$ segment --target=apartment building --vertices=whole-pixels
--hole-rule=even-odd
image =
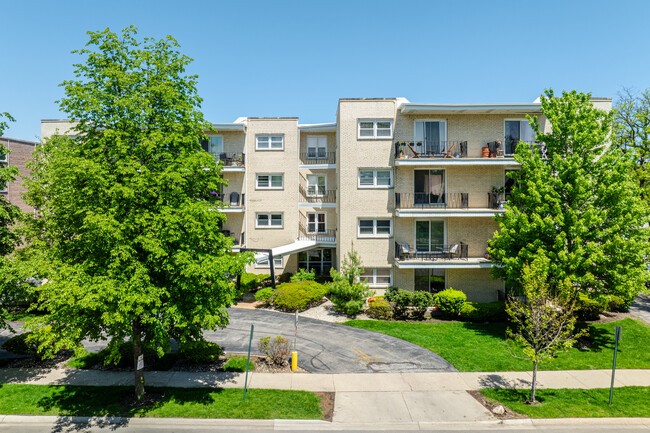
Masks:
[[[30,172],[26,165],[27,161],[31,160],[33,151],[38,143],[36,142],[5,137],[0,137],[0,143],[10,151],[6,154],[0,154],[0,164],[18,167],[19,174],[14,181],[4,185],[0,185],[0,195],[3,195],[11,203],[17,206],[24,212],[33,212],[33,208],[25,203],[22,196],[26,189],[23,185],[22,177],[29,176]]]
[[[233,238],[234,249],[272,249],[272,264],[265,254],[258,254],[249,272],[267,273],[272,265],[276,274],[306,268],[326,275],[331,267],[338,268],[352,247],[359,253],[364,265],[364,278],[380,293],[389,286],[434,292],[449,287],[466,292],[469,301],[487,302],[497,300],[504,292],[504,282],[490,277],[492,264],[486,255],[487,243],[498,228],[493,216],[501,213],[511,184],[505,173],[519,168],[512,155],[519,140],[538,147],[526,116],[537,116],[543,130],[550,131],[550,123],[542,116],[540,102],[505,104],[454,104],[412,103],[403,98],[345,98],[339,100],[335,123],[300,124],[298,118],[240,118],[232,123],[212,124],[217,132],[211,133],[203,148],[223,162],[223,176],[228,182],[220,193],[228,220],[220,230]],[[591,101],[599,108],[610,110],[611,98],[595,98]],[[54,126],[44,124],[44,135]]]

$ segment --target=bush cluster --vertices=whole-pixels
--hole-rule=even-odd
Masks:
[[[386,300],[392,303],[394,317],[402,319],[411,318],[420,320],[423,319],[426,313],[427,309],[433,305],[433,297],[430,293],[422,291],[409,291],[392,287],[387,290],[385,297]]]
[[[308,308],[318,302],[328,293],[328,289],[324,285],[311,281],[304,281],[300,282],[284,283],[277,286],[276,290],[272,295],[272,305],[280,310],[291,312],[297,310],[303,310]]]
[[[350,285],[346,280],[336,281],[336,280],[328,284],[330,295],[330,299],[335,306],[335,309],[341,311],[350,316],[353,316],[363,311],[366,299],[374,293],[374,291],[370,290],[367,284],[360,282],[356,282]]]
[[[246,272],[241,275],[240,280],[240,293],[246,293],[253,292],[263,287],[270,279],[270,274],[260,274],[246,273]]]
[[[257,291],[255,294],[255,299],[259,301],[263,301],[267,303],[272,303],[274,291],[271,287],[267,287]]]
[[[440,311],[445,314],[451,316],[458,316],[461,312],[467,298],[465,294],[461,291],[450,288],[449,289],[443,290],[437,293],[433,296],[433,301]]]
[[[313,281],[315,281],[316,277],[315,272],[315,268],[310,271],[300,268],[297,273],[293,276],[290,277],[290,282]]]
[[[607,306],[607,311],[616,312],[627,312],[629,308],[630,303],[626,301],[622,298],[618,296],[614,295],[608,295],[607,298],[608,305]]]
[[[37,343],[32,341],[26,341],[32,333],[31,332],[27,332],[22,334],[14,336],[5,342],[2,346],[3,349],[12,353],[22,355],[33,355],[37,354]]]
[[[505,301],[497,301],[495,302],[482,303],[476,302],[465,302],[461,311],[461,318],[464,319],[475,322],[503,322],[509,320],[505,308]]]
[[[258,348],[265,356],[268,363],[279,365],[283,365],[287,356],[290,352],[289,347],[289,340],[280,336],[278,336],[273,339],[270,337],[262,337],[258,343]]]
[[[575,305],[574,312],[577,318],[582,321],[595,320],[599,319],[600,314],[604,312],[608,305],[608,301],[607,297],[603,296],[590,297],[583,293],[579,293]]]
[[[369,317],[379,320],[387,320],[392,319],[393,315],[391,307],[388,301],[382,298],[371,298],[369,301],[369,307],[366,313]]]
[[[178,352],[181,357],[192,363],[204,363],[217,361],[223,353],[222,349],[218,344],[201,340],[197,341],[193,341],[187,342],[181,345]]]
[[[277,279],[279,284],[284,283],[289,283],[293,274],[290,272],[283,272],[283,273],[279,275]]]

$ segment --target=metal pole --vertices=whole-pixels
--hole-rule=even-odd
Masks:
[[[617,355],[618,341],[620,340],[621,332],[621,327],[616,325],[615,332],[615,348],[613,361],[612,374],[609,399],[609,405],[612,406],[613,392],[615,377],[615,372]]]
[[[255,325],[251,324],[251,330],[249,342],[247,361],[245,379],[245,386],[244,391],[243,402],[245,403],[246,399],[247,385],[247,380],[249,367],[250,359],[251,348],[252,340],[253,336],[254,326]]]

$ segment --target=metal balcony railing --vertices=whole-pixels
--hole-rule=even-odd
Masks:
[[[300,197],[300,201],[304,203],[336,203],[336,190],[325,190],[324,188],[313,185],[307,186],[299,185]]]
[[[537,141],[528,141],[518,140],[512,137],[506,137],[505,139],[501,139],[489,142],[485,144],[489,150],[489,157],[501,156],[510,157],[515,154],[517,145],[522,142],[530,146],[531,151],[537,150],[536,149],[540,151],[543,158],[546,158],[546,149],[545,144]]]
[[[434,244],[430,245],[429,249],[425,251],[415,248],[407,243],[401,242],[395,242],[395,258],[398,260],[413,260],[432,261],[439,260],[468,259],[468,245],[462,242],[451,244]]]
[[[221,153],[218,158],[222,163],[224,167],[245,167],[245,153]]]
[[[452,141],[426,140],[424,141],[397,141],[395,144],[395,159],[424,158],[467,158],[467,141]]]
[[[336,164],[336,156],[335,152],[329,152],[321,151],[321,149],[309,149],[308,152],[300,153],[300,158],[301,164]]]
[[[426,193],[395,193],[395,209],[418,208],[442,209],[451,208],[469,208],[469,197],[468,193],[444,193],[437,195]]]
[[[229,230],[221,230],[222,234],[227,237],[231,237],[233,240],[233,246],[244,246],[245,232],[238,234]]]
[[[301,222],[299,225],[299,233],[298,240],[310,240],[324,242],[336,242],[336,229],[330,229],[322,230],[318,223],[305,223]]]
[[[245,203],[245,194],[240,194],[236,192],[232,192],[228,194],[220,193],[211,193],[214,195],[222,202],[228,204],[231,208],[235,208],[244,207]]]

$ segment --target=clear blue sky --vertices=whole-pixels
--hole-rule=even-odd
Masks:
[[[181,51],[194,59],[189,72],[199,74],[199,89],[206,118],[213,122],[230,122],[240,116],[299,116],[301,123],[334,122],[338,97],[405,97],[414,102],[532,102],[546,88],[592,92],[594,96],[615,97],[623,86],[644,89],[650,86],[650,1],[497,1],[300,1],[121,1],[4,1],[0,9],[0,112],[9,111],[17,120],[4,135],[33,141],[40,136],[40,119],[67,117],[54,102],[64,94],[58,84],[73,77],[72,64],[81,58],[69,53],[87,43],[86,31],[109,28],[116,32],[132,24],[139,28],[139,36],[163,37],[169,33],[181,43]]]

